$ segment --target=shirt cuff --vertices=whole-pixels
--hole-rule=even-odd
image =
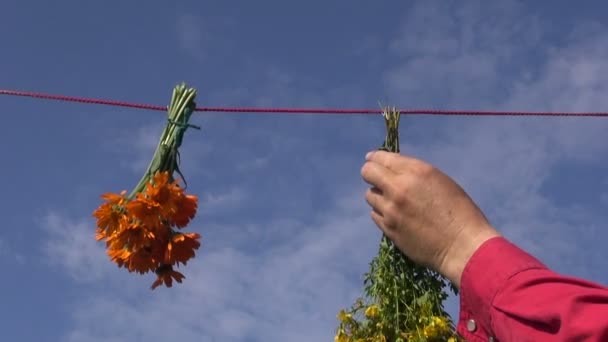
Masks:
[[[481,245],[472,256],[465,267],[461,277],[460,298],[460,314],[457,331],[462,337],[471,342],[484,341],[482,342],[492,341],[492,321],[491,317],[493,301],[496,295],[505,285],[508,280],[515,275],[525,270],[536,268],[547,268],[542,263],[502,237],[496,237],[488,240]]]

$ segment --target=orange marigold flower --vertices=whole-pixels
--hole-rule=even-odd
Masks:
[[[125,247],[132,251],[149,246],[156,236],[154,232],[142,225],[137,223],[133,223],[124,229],[107,238],[108,247],[114,249],[119,249]]]
[[[144,190],[144,194],[146,198],[156,203],[160,206],[160,213],[163,218],[167,218],[178,212],[181,199],[184,195],[183,190],[177,185],[177,181],[171,181],[170,176],[168,172],[159,172],[153,175],[153,178],[146,186]]]
[[[152,231],[140,223],[133,223],[125,229],[114,235],[108,239],[108,256],[121,267],[124,266],[131,272],[136,271],[140,273],[144,273],[155,270],[164,258],[166,246],[169,240],[171,231],[170,227],[164,225],[160,227],[156,231]]]
[[[149,229],[154,231],[163,226],[161,214],[161,207],[159,204],[144,197],[143,193],[138,193],[136,198],[128,203],[126,207],[130,215],[136,220],[140,222]]]
[[[147,185],[142,196],[147,199],[160,205],[159,214],[160,216],[179,228],[185,227],[195,215],[197,210],[198,204],[197,205],[198,197],[191,195],[186,195],[183,188],[179,187],[178,180],[171,180],[170,176],[168,172],[157,172],[153,178]]]
[[[158,256],[159,253],[154,253],[156,248],[152,247],[147,247],[138,250],[131,254],[125,262],[126,268],[131,272],[137,272],[141,274],[147,273],[153,271],[157,269],[161,263],[161,260]]]
[[[164,259],[164,263],[167,264],[172,265],[181,263],[185,265],[187,261],[195,256],[195,250],[200,247],[200,235],[196,233],[174,233],[167,245]]]
[[[175,271],[171,265],[164,264],[156,269],[157,279],[152,285],[150,289],[154,289],[164,283],[168,288],[172,287],[172,282],[174,278],[180,284],[185,277],[185,276],[179,272]]]
[[[116,231],[120,230],[123,225],[128,222],[126,218],[124,207],[127,202],[127,198],[125,197],[126,191],[122,191],[120,194],[110,193],[103,194],[101,197],[107,201],[102,204],[94,211],[93,216],[97,218],[97,224],[96,237],[97,241],[112,235]]]
[[[139,249],[134,250],[127,248],[108,248],[107,252],[111,259],[120,267],[125,267],[130,272],[137,272],[141,274],[156,270],[161,263],[163,254],[163,246],[159,246],[159,242],[153,241],[149,245]]]
[[[168,218],[171,223],[177,227],[180,228],[187,226],[191,219],[196,215],[198,204],[197,202],[198,200],[197,196],[193,195],[183,195],[178,205],[179,209],[176,213]]]
[[[110,258],[113,262],[117,263],[119,267],[122,267],[127,261],[131,255],[131,250],[130,252],[128,248],[107,248],[107,253]]]

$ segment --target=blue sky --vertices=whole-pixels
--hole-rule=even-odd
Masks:
[[[5,195],[0,207],[5,222],[0,233],[0,264],[3,269],[1,317],[3,338],[12,341],[149,341],[329,341],[333,337],[338,309],[350,305],[362,290],[361,277],[376,251],[380,235],[368,215],[360,172],[365,153],[379,146],[385,135],[381,116],[293,116],[236,114],[199,114],[191,121],[203,130],[186,132],[181,164],[191,192],[200,196],[200,213],[189,229],[202,233],[203,245],[196,259],[185,268],[186,283],[171,289],[147,290],[154,277],[131,275],[111,264],[94,238],[92,212],[100,202],[99,194],[134,187],[149,160],[165,121],[164,113],[1,96],[0,101],[5,128],[0,139]],[[379,101],[401,107],[479,109],[608,111],[608,25],[606,4],[599,1],[504,2],[345,1],[189,1],[105,2],[4,0],[0,16],[0,88],[107,98],[165,105],[175,84],[184,81],[197,88],[199,105],[375,107]],[[503,234],[560,272],[608,284],[605,246],[608,198],[608,121],[588,118],[490,118],[405,116],[401,123],[401,151],[435,164],[462,184]],[[457,297],[447,302],[451,314],[457,317]]]

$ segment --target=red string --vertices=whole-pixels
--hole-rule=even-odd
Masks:
[[[542,112],[520,111],[475,111],[453,110],[417,109],[402,109],[398,111],[402,114],[441,115],[470,116],[551,116],[572,117],[576,116],[587,117],[608,117],[608,112]],[[379,109],[338,109],[308,108],[248,107],[197,107],[195,111],[204,112],[249,113],[277,113],[300,114],[379,114],[383,112]],[[4,90],[0,89],[0,95],[9,95],[61,101],[105,105],[160,111],[166,111],[168,107],[119,101],[77,97],[11,90]]]

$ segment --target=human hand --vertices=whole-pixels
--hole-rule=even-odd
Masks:
[[[406,255],[414,261],[435,270],[443,275],[459,288],[461,275],[468,260],[481,244],[489,239],[500,235],[490,224],[479,208],[460,186],[448,176],[433,166],[420,160],[393,153],[382,151],[373,151],[368,154],[361,171],[364,180],[372,186],[366,193],[366,200],[373,209],[371,215],[373,220],[389,239]]]

